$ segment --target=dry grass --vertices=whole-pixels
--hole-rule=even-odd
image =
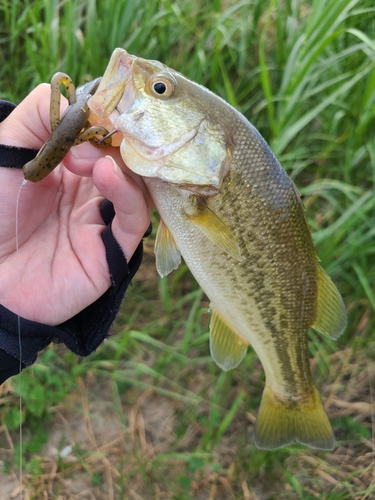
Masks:
[[[129,418],[126,430],[113,408],[112,401],[105,396],[111,391],[110,385],[99,382],[91,375],[82,382],[82,387],[71,395],[60,407],[54,408],[53,424],[48,430],[48,442],[36,456],[41,470],[39,474],[25,474],[23,478],[25,500],[29,498],[70,500],[79,499],[113,500],[123,498],[149,499],[176,498],[176,478],[186,472],[188,453],[197,448],[203,431],[199,425],[190,425],[182,441],[175,434],[179,414],[183,409],[181,405],[149,390],[128,392],[121,408]],[[336,490],[351,491],[353,499],[371,498],[374,484],[375,440],[363,438],[355,442],[347,436],[339,435],[340,443],[336,450],[323,457],[321,453],[305,449],[287,455],[282,468],[294,474],[300,484],[316,498],[321,498],[322,491]],[[217,471],[210,465],[203,467],[191,474],[189,492],[192,498],[203,499],[260,498],[301,498],[290,484],[268,483],[267,477],[250,478],[237,456],[239,447],[250,449],[253,415],[242,409],[231,426],[230,432],[221,438],[212,455],[221,470]],[[350,379],[353,388],[350,392],[339,386],[337,392],[328,387],[328,411],[331,418],[351,417],[371,428],[374,409],[370,395],[370,384],[373,380],[374,368],[372,363],[372,378],[364,381],[354,366],[348,364],[345,374]],[[16,498],[19,492],[18,476],[1,474],[0,479],[1,497],[5,500]],[[0,450],[0,460],[10,459],[14,449],[12,439],[17,439],[3,426],[0,430],[8,445]],[[69,445],[73,451],[65,458],[59,457],[59,450],[64,450]],[[357,390],[359,386],[363,395],[359,401]],[[167,455],[171,449],[175,450],[169,460]],[[195,412],[206,411],[198,406]],[[95,478],[100,484],[94,486]]]
[[[375,489],[374,390],[375,364],[371,353],[361,350],[346,349],[330,354],[325,360],[329,374],[321,374],[319,355],[311,361],[327,410],[336,430],[338,445],[333,453],[324,453],[297,446],[274,452],[258,451],[252,444],[252,433],[257,403],[261,390],[262,369],[256,360],[250,372],[245,368],[234,371],[229,377],[230,392],[228,399],[213,401],[217,374],[212,372],[212,362],[180,365],[175,381],[184,390],[196,395],[189,404],[170,395],[159,394],[161,389],[172,391],[169,382],[161,380],[156,382],[151,375],[141,375],[139,380],[146,388],[119,384],[112,376],[116,369],[126,369],[126,361],[116,368],[113,362],[100,360],[86,369],[84,376],[77,378],[77,386],[61,403],[50,408],[52,419],[46,430],[48,439],[39,452],[32,455],[34,467],[27,466],[23,477],[24,499],[58,499],[62,500],[85,499],[106,500],[131,499],[269,499],[330,498],[371,499]],[[224,433],[215,444],[209,416],[213,408],[229,405],[241,392],[247,395]],[[146,305],[160,311],[162,306],[158,298],[156,274],[146,255],[146,264],[135,280],[134,293],[142,293],[153,284],[154,298]],[[13,461],[18,433],[8,431],[5,424],[0,429],[0,460],[5,464]],[[16,469],[11,473],[0,472],[1,500],[18,498],[20,485]],[[145,349],[138,353],[138,361],[149,367],[156,365],[158,350]],[[0,406],[16,396],[9,382],[2,387]],[[139,314],[132,328],[143,325],[143,315]],[[211,440],[205,439],[211,431]],[[204,297],[201,305],[207,306]],[[162,316],[160,324],[166,323]]]

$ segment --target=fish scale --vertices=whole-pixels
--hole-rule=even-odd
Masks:
[[[264,250],[259,251],[252,245],[248,243],[246,223],[239,225],[237,215],[230,217],[238,212],[236,204],[225,204],[225,212],[217,208],[221,203],[221,193],[210,199],[209,205],[221,218],[233,231],[235,238],[238,231],[243,237],[238,239],[243,259],[239,263],[219,249],[213,249],[211,243],[200,231],[185,224],[179,224],[179,229],[174,231],[173,235],[189,268],[206,293],[211,299],[216,309],[226,318],[236,332],[255,347],[254,338],[247,333],[257,328],[258,334],[264,337],[267,333],[274,337],[275,357],[282,355],[284,351],[296,350],[295,359],[306,352],[294,348],[295,339],[292,335],[286,338],[282,335],[278,324],[283,320],[288,323],[288,332],[293,333],[295,322],[299,315],[298,308],[278,308],[278,315],[274,314],[276,308],[275,301],[277,295],[276,282],[271,289],[265,286],[267,274],[263,269],[254,270],[254,266],[248,266],[252,259],[255,264],[267,259]],[[184,213],[184,205],[176,200],[180,193],[176,193],[176,188],[169,186],[170,192],[166,191],[164,183],[156,190],[154,188],[155,180],[145,179],[147,185],[163,219],[168,227],[175,227]],[[290,357],[284,358],[284,362],[281,366],[282,374],[278,374],[277,365],[268,366],[269,352],[264,353],[261,345],[256,349],[268,377],[277,380],[287,380],[289,392],[304,395],[309,388],[299,382],[305,378],[300,372],[292,376],[296,369],[291,369],[287,361]],[[299,302],[300,294],[300,287],[297,288],[297,293],[293,293],[293,287],[289,287],[285,299],[284,294],[285,280],[283,280],[283,287],[279,292],[282,300]],[[227,306],[228,302],[231,310],[235,310],[241,319],[228,320],[232,315]],[[242,286],[251,275],[251,288]],[[241,198],[252,199],[246,189]],[[299,367],[305,366],[301,359],[294,363]],[[282,281],[282,278],[273,275],[273,281]],[[275,240],[276,234],[267,233]],[[207,263],[204,255],[210,255]],[[280,255],[278,255],[279,262],[283,262]],[[250,201],[249,206],[257,206]],[[234,292],[240,298],[233,297]],[[221,295],[216,294],[221,288]],[[174,201],[171,205],[169,199]]]
[[[210,348],[214,360],[225,370],[234,368],[245,356],[247,345],[251,344],[261,360],[266,376],[266,382],[255,426],[254,441],[259,448],[273,449],[297,441],[316,448],[333,449],[334,435],[311,375],[307,342],[308,328],[313,327],[325,335],[337,338],[346,327],[346,310],[337,289],[318,263],[301,200],[297,190],[260,134],[239,112],[213,93],[157,61],[149,61],[130,55],[123,49],[115,50],[97,93],[89,100],[89,105],[102,119],[110,115],[113,129],[122,133],[121,155],[129,168],[143,177],[161,217],[155,244],[156,266],[162,277],[177,267],[182,256],[194,276],[211,301]],[[122,97],[107,100],[111,105],[103,105],[100,97],[117,89],[123,91]]]

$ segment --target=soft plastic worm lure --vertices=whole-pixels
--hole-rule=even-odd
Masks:
[[[111,138],[106,139],[105,136],[109,133],[103,126],[91,126],[88,120],[90,110],[87,103],[89,98],[94,94],[102,78],[98,78],[81,86],[76,89],[71,78],[66,74],[59,72],[52,77],[51,84],[50,118],[51,126],[51,136],[43,146],[34,159],[24,165],[23,170],[24,178],[33,182],[38,182],[45,178],[63,159],[71,148],[85,141],[89,140],[98,146],[107,146],[111,144]],[[60,119],[60,85],[64,85],[66,89],[69,105]],[[102,136],[103,140],[99,140],[97,136]]]

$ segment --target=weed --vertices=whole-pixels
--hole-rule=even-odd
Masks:
[[[87,359],[78,359],[60,347],[44,351],[33,369],[23,371],[22,386],[24,435],[25,487],[30,498],[70,498],[77,491],[88,491],[95,499],[140,498],[203,498],[364,499],[373,497],[373,415],[375,303],[375,142],[373,133],[375,121],[375,9],[371,0],[274,0],[176,1],[104,0],[74,2],[2,0],[0,4],[0,97],[19,102],[38,82],[47,81],[56,70],[68,72],[77,84],[101,75],[116,45],[145,58],[158,59],[209,88],[240,109],[261,132],[301,190],[318,255],[341,292],[348,307],[349,323],[346,333],[335,343],[312,333],[310,339],[313,372],[321,390],[339,442],[332,454],[295,445],[273,452],[257,450],[252,443],[252,432],[263,384],[262,368],[251,348],[239,368],[224,375],[212,362],[208,347],[208,302],[185,266],[163,280],[157,279],[152,254],[153,236],[145,244],[145,261],[135,278],[109,340]],[[17,429],[21,418],[18,408],[19,381],[15,378],[0,389],[2,488],[12,472],[17,472]],[[72,450],[65,456],[59,455],[61,449]]]

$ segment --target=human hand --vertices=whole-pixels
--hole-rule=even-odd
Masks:
[[[98,208],[105,197],[114,204],[116,215],[112,223],[112,233],[129,261],[149,225],[152,201],[141,179],[124,166],[117,148],[98,149],[87,143],[71,149],[64,161],[64,165],[59,165],[48,177],[36,184],[29,182],[21,188],[18,210],[18,255],[16,249],[16,206],[18,192],[23,180],[23,173],[20,169],[0,168],[0,304],[24,318],[49,325],[57,325],[72,317],[96,300],[110,287],[111,283],[104,245],[100,236],[105,226]],[[49,113],[50,86],[45,83],[33,90],[25,99],[0,125],[0,144],[39,149],[50,136]],[[66,100],[62,98],[61,110],[67,106]]]

